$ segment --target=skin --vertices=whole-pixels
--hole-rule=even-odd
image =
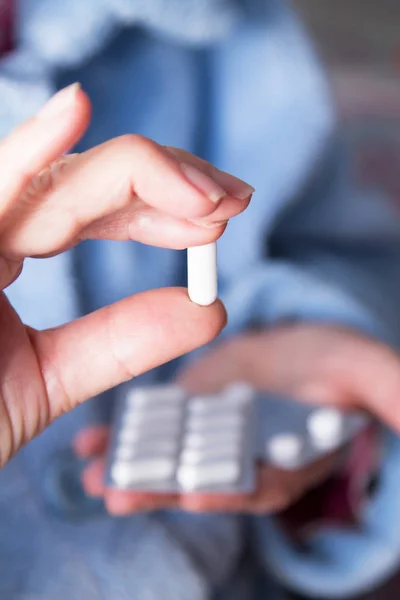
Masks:
[[[0,187],[0,284],[2,290],[19,276],[26,256],[44,257],[57,254],[89,238],[138,241],[170,248],[181,248],[213,242],[224,232],[227,220],[242,212],[249,203],[253,188],[183,151],[165,148],[145,138],[130,135],[111,140],[82,154],[60,157],[80,139],[90,121],[90,100],[79,87],[73,86],[59,93],[35,117],[24,123],[0,143],[0,158],[3,166]],[[4,294],[0,295],[0,460],[1,467],[26,443],[58,417],[94,395],[212,340],[226,324],[226,314],[221,302],[204,309],[189,302],[186,289],[172,288],[155,290],[129,297],[113,305],[56,328],[38,331],[24,325]],[[184,165],[190,165],[192,180],[188,179]],[[206,174],[219,182],[219,188]],[[193,185],[193,167],[196,171]]]
[[[182,150],[162,147],[148,139],[132,135],[111,140],[80,155],[63,156],[82,136],[90,120],[90,100],[77,86],[58,94],[42,111],[0,142],[0,160],[3,167],[0,189],[0,285],[2,290],[19,276],[25,258],[52,256],[87,239],[133,240],[175,249],[209,243],[222,235],[227,221],[247,208],[253,189]],[[58,417],[92,396],[213,340],[225,325],[226,313],[220,302],[204,309],[189,302],[186,290],[175,288],[141,293],[59,327],[40,332],[24,325],[2,292],[0,298],[0,465],[4,465],[20,448]],[[246,380],[261,389],[286,393],[306,401],[363,407],[399,431],[400,358],[381,344],[350,331],[327,326],[294,325],[241,336],[211,349],[205,357],[181,374],[182,384],[192,391],[215,391],[234,379]],[[165,506],[179,506],[187,510],[238,510],[269,513],[283,508],[328,476],[337,465],[338,456],[331,456],[311,468],[292,475],[260,466],[258,492],[246,497],[153,496],[103,489],[103,457],[109,431],[93,427],[80,433],[73,444],[78,455],[93,459],[82,477],[87,493],[103,496],[110,513],[123,514]],[[216,195],[205,175],[210,176],[226,193]],[[195,185],[183,165],[197,168]]]
[[[247,381],[259,389],[295,398],[308,403],[339,406],[344,409],[358,407],[368,411],[393,428],[400,432],[400,359],[395,353],[382,344],[350,330],[326,325],[299,324],[276,327],[255,333],[247,333],[216,345],[180,375],[179,381],[189,392],[206,393],[218,391],[232,381]],[[259,465],[257,490],[254,494],[230,496],[185,494],[181,495],[142,494],[105,488],[103,483],[104,469],[104,454],[108,441],[108,428],[94,427],[80,432],[74,442],[75,451],[80,457],[91,460],[83,475],[83,484],[88,494],[103,497],[110,513],[120,515],[157,508],[176,507],[195,512],[210,511],[237,511],[253,513],[273,513],[283,510],[300,498],[305,492],[321,483],[341,465],[342,453],[332,454],[311,466],[294,473],[282,471],[265,465]]]

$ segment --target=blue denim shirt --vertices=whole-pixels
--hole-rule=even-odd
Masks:
[[[93,100],[93,121],[78,151],[127,132],[141,133],[165,144],[185,148],[250,182],[257,190],[250,208],[231,223],[219,244],[220,293],[230,315],[224,336],[231,336],[256,322],[267,324],[290,319],[344,323],[396,345],[399,337],[398,319],[400,231],[390,205],[372,190],[360,192],[352,181],[344,153],[333,138],[333,117],[328,88],[306,36],[291,12],[276,0],[191,0],[190,9],[184,0],[69,0],[21,0],[18,48],[0,68],[0,133],[32,113],[54,89],[78,79]],[[0,561],[6,567],[0,567],[0,590],[6,598],[124,598],[207,599],[215,587],[231,576],[243,545],[243,522],[234,516],[165,514],[113,519],[102,513],[75,522],[66,508],[63,520],[46,511],[45,502],[54,482],[45,478],[52,455],[68,446],[74,433],[85,424],[105,419],[113,390],[61,418],[17,456],[0,474]],[[90,241],[63,255],[41,261],[27,260],[22,276],[7,293],[29,326],[50,327],[144,289],[184,283],[185,254],[128,243]],[[319,532],[307,557],[297,553],[271,519],[256,520],[255,549],[262,563],[286,585],[304,593],[337,597],[362,590],[397,566],[400,550],[400,511],[395,510],[400,484],[398,439],[388,433],[386,460],[379,494],[365,514],[365,531],[349,534],[343,531]],[[146,380],[161,376],[156,369]]]

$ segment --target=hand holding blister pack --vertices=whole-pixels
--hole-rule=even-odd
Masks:
[[[234,383],[220,393],[207,396],[190,396],[178,385],[165,385],[142,388],[132,386],[121,399],[114,424],[106,481],[108,486],[124,489],[160,493],[170,492],[189,493],[252,493],[256,487],[256,465],[261,462],[285,470],[298,470],[312,463],[349,442],[368,422],[368,418],[362,413],[344,413],[332,407],[317,408],[286,399],[261,394],[244,383]],[[188,293],[191,301],[207,307],[217,299],[217,248],[215,243],[188,249]]]
[[[255,488],[257,463],[263,462],[284,470],[298,470],[314,462],[347,443],[369,423],[368,417],[360,413],[344,413],[332,408],[319,408],[284,399],[257,393],[248,385],[237,382],[216,395],[193,397],[187,395],[179,386],[165,385],[142,388],[132,387],[121,400],[114,426],[107,473],[107,485],[122,489],[157,492],[202,493],[251,493]]]

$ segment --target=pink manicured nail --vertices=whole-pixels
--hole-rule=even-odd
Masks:
[[[244,181],[225,172],[215,169],[213,174],[213,178],[217,183],[219,185],[231,196],[241,200],[244,200],[248,198],[254,193],[255,189]]]
[[[214,180],[198,169],[186,163],[181,163],[180,167],[185,176],[188,180],[193,185],[201,192],[209,198],[212,202],[217,203],[226,195],[226,191],[215,182]]]

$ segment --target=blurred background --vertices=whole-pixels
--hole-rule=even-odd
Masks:
[[[344,135],[351,150],[361,184],[383,190],[389,200],[400,207],[400,0],[292,0],[307,26],[321,57],[327,68],[338,110],[338,115]],[[400,573],[377,591],[362,597],[357,600],[400,600]],[[7,48],[8,41],[0,38],[0,42]]]
[[[321,56],[328,68],[345,136],[352,148],[360,179],[365,185],[381,187],[395,204],[400,202],[400,181],[398,174],[400,163],[400,3],[395,0],[309,0],[294,0],[308,27]]]
[[[352,150],[352,155],[358,170],[360,180],[363,184],[383,189],[391,201],[400,206],[400,1],[393,0],[295,0],[294,4],[302,15],[322,59],[327,66],[344,134]],[[363,597],[358,600],[398,600],[400,596],[400,573],[380,589]]]

